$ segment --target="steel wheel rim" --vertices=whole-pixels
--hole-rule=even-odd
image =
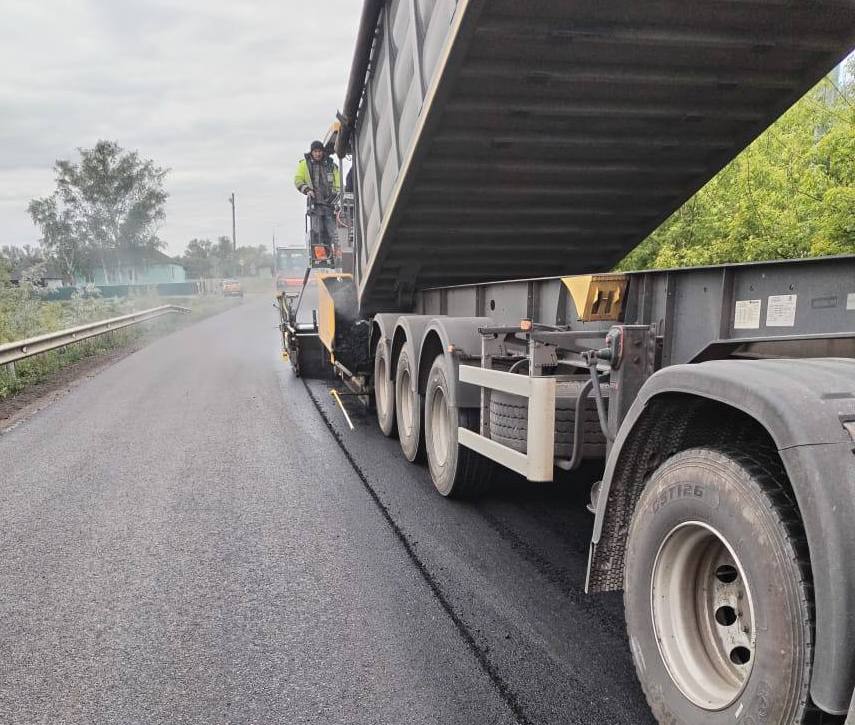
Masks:
[[[404,435],[409,436],[413,433],[413,409],[412,392],[410,388],[410,376],[408,370],[403,370],[401,376],[401,416],[403,420]]]
[[[386,415],[388,403],[388,392],[387,388],[388,382],[386,372],[386,362],[385,357],[380,357],[378,361],[378,369],[377,380],[375,386],[375,390],[376,404],[382,415]]]
[[[707,711],[723,710],[735,702],[743,691],[751,675],[756,647],[756,632],[753,603],[748,578],[733,548],[719,531],[705,523],[687,522],[674,528],[660,546],[653,568],[651,583],[651,615],[660,655],[673,682],[692,703]]]
[[[449,438],[450,426],[448,416],[448,408],[444,394],[440,388],[435,388],[431,400],[431,428],[433,447],[437,465],[444,466],[447,462],[450,446]]]

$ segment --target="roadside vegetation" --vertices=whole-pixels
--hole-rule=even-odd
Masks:
[[[194,279],[207,279],[207,295],[175,298],[155,296],[153,285],[137,287],[125,298],[103,298],[97,287],[83,282],[98,273],[109,285],[119,281],[119,265],[129,252],[162,249],[165,245],[157,233],[165,217],[168,194],[164,185],[168,170],[112,141],[99,140],[92,148],[79,148],[78,160],[57,160],[54,165],[55,187],[51,195],[31,200],[26,210],[41,234],[39,246],[4,246],[0,251],[0,344],[6,343],[166,304],[176,304],[193,309],[193,316],[170,315],[29,358],[11,366],[0,366],[0,401],[84,358],[132,345],[240,303],[220,296],[217,278],[272,265],[272,256],[264,246],[233,249],[227,237],[216,242],[192,240],[182,261],[193,264]],[[46,281],[50,277],[78,290],[66,301],[51,301]]]
[[[855,56],[847,63],[848,82],[827,77],[785,114],[620,263],[623,270],[687,266],[855,253],[855,81]]]
[[[153,296],[112,299],[101,298],[95,290],[86,290],[69,301],[56,302],[42,300],[39,289],[26,283],[17,288],[0,283],[0,344],[6,343],[167,304],[174,304],[193,309],[192,316],[170,315],[148,322],[118,330],[53,351],[37,355],[17,363],[14,367],[0,365],[0,401],[35,383],[41,382],[62,368],[90,356],[102,354],[128,346],[141,340],[165,334],[179,327],[232,307],[240,302],[215,295],[194,297],[168,298]]]

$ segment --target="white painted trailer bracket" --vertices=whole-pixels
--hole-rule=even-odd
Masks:
[[[458,439],[459,443],[500,464],[524,476],[531,481],[552,481],[554,472],[555,398],[556,380],[549,377],[532,377],[461,364],[459,371],[460,382],[528,398],[527,453],[521,453],[468,429],[458,427]]]

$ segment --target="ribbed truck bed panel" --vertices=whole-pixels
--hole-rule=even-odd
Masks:
[[[388,0],[380,16],[353,139],[357,185],[359,248],[357,270],[360,305],[364,312],[401,308],[413,290],[447,285],[609,270],[848,53],[855,42],[855,0],[664,0],[646,3],[639,0]]]

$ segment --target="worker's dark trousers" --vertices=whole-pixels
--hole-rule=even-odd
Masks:
[[[329,207],[323,207],[318,205],[310,211],[311,239],[311,244],[322,244],[331,249],[337,240],[337,229],[333,209]]]

